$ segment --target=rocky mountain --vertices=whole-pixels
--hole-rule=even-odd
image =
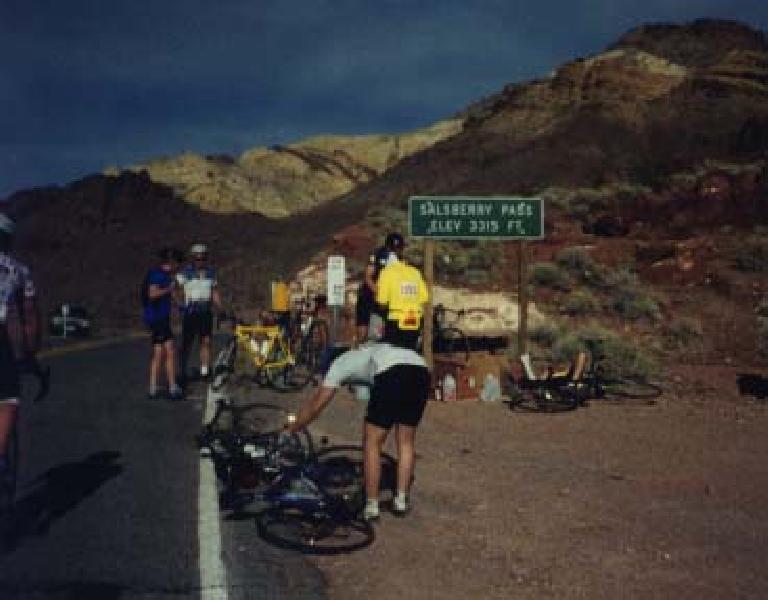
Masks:
[[[87,178],[64,187],[19,192],[8,203],[20,222],[20,250],[36,271],[51,299],[83,299],[99,313],[100,320],[122,326],[137,324],[136,284],[158,246],[168,243],[184,247],[199,239],[210,243],[229,296],[242,307],[264,303],[270,279],[290,275],[328,250],[346,253],[354,267],[385,229],[404,226],[404,205],[410,194],[542,194],[547,200],[547,240],[531,247],[534,261],[550,260],[569,245],[590,249],[591,257],[613,267],[631,263],[639,274],[677,299],[676,285],[688,299],[675,305],[675,311],[697,306],[729,310],[734,318],[715,338],[731,344],[736,326],[748,331],[756,280],[732,271],[733,254],[741,240],[755,239],[760,253],[758,226],[768,226],[768,43],[764,34],[733,22],[704,20],[684,25],[646,25],[629,32],[604,52],[569,62],[542,79],[514,84],[468,107],[457,118],[406,136],[324,137],[278,148],[253,150],[238,158],[184,155]],[[504,285],[503,278],[514,282],[514,262],[501,245],[456,244],[444,249],[449,269],[438,276],[475,287]],[[591,303],[611,308],[617,301],[600,288]],[[601,271],[601,283],[623,281],[618,275]],[[564,291],[547,295],[556,311]],[[672,310],[673,299],[652,314]],[[487,277],[468,276],[484,269]]]
[[[686,25],[646,25],[626,34],[606,52],[568,62],[543,79],[512,85],[468,108],[463,132],[404,160],[366,188],[366,192],[395,204],[412,194],[488,194],[537,192],[552,186],[574,187],[624,183],[654,186],[673,173],[685,170],[706,160],[749,161],[764,156],[768,148],[768,42],[765,35],[735,22],[705,20]]]
[[[178,196],[206,211],[221,213],[252,212],[278,218],[309,210],[318,205],[343,195],[360,185],[371,181],[401,160],[460,132],[464,119],[457,118],[439,122],[428,128],[399,135],[329,136],[316,137],[283,146],[253,148],[238,157],[189,154],[145,162],[130,169],[137,172],[146,171],[154,182],[170,186]],[[116,175],[120,170],[107,169],[107,174]]]

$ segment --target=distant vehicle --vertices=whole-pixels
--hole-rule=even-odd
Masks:
[[[69,303],[62,303],[56,310],[50,313],[49,320],[49,331],[52,336],[65,337],[88,337],[91,332],[91,320],[88,311],[81,305]]]

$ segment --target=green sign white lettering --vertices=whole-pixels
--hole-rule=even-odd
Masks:
[[[414,196],[409,198],[409,232],[411,237],[434,239],[542,239],[544,235],[544,212],[542,199],[529,197],[472,197]]]

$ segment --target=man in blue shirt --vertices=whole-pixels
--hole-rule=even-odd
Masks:
[[[170,399],[179,400],[183,398],[182,392],[177,383],[175,344],[170,322],[173,295],[175,288],[174,278],[179,262],[178,251],[170,248],[163,248],[159,254],[159,264],[151,269],[146,275],[142,292],[143,312],[143,319],[151,334],[152,352],[150,366],[148,398],[153,399],[160,399],[159,379],[164,366]]]

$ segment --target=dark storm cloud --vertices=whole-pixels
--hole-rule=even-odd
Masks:
[[[318,133],[358,133],[408,130],[443,118],[510,82],[542,76],[564,60],[600,51],[629,28],[648,21],[685,21],[704,16],[734,18],[764,29],[768,23],[763,0],[590,0],[586,1],[440,0],[293,0],[271,1],[243,0],[133,0],[2,0],[0,8],[0,195],[19,187],[65,181],[110,164],[128,164],[148,157],[185,151],[237,153],[251,146],[283,142]]]

